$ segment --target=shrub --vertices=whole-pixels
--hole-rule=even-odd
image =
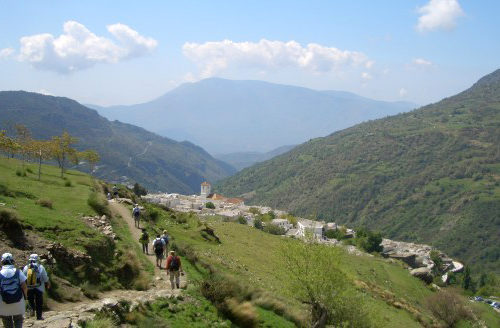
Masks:
[[[49,199],[40,199],[36,201],[36,205],[37,204],[42,207],[47,207],[45,208],[53,209],[53,201]]]
[[[16,213],[10,210],[6,209],[0,209],[0,227],[2,231],[6,234],[9,239],[15,242],[18,246],[25,241],[25,238],[23,230],[22,225],[19,218]]]
[[[260,215],[261,213],[259,209],[255,207],[250,207],[249,212],[255,215]]]
[[[446,327],[454,327],[456,323],[462,320],[472,319],[472,314],[466,307],[460,295],[454,292],[446,290],[442,290],[427,298],[427,305],[432,314],[438,319],[444,323]]]
[[[98,299],[99,297],[99,287],[96,285],[92,284],[89,282],[85,282],[81,287],[82,293],[87,297],[90,299]]]
[[[3,195],[7,197],[11,197],[15,198],[16,197],[15,193],[14,193],[8,189],[8,187],[2,184],[0,184],[0,195]]]
[[[257,218],[254,221],[254,227],[261,230],[263,229],[263,224],[261,219]]]
[[[71,180],[66,180],[64,184],[65,187],[71,187],[72,185],[72,184]]]
[[[29,173],[33,173],[32,169],[28,167],[27,169],[26,167],[26,171]]]
[[[359,247],[370,253],[373,252],[381,252],[384,248],[380,245],[382,241],[382,237],[380,233],[375,233],[365,228],[359,228],[356,233],[355,244]]]
[[[264,231],[274,235],[283,235],[286,233],[285,229],[276,225],[272,224],[267,224],[263,229]]]
[[[246,217],[240,216],[239,216],[237,220],[239,222],[237,223],[243,224],[247,224],[247,222],[245,218]]]
[[[107,317],[104,317],[100,318],[96,318],[90,321],[84,323],[83,327],[88,328],[112,328],[117,327],[117,325],[115,321],[111,318]]]
[[[26,177],[26,171],[25,171],[21,169],[16,169],[16,175],[20,177]]]
[[[231,298],[225,301],[227,309],[227,314],[232,322],[236,323],[240,327],[247,328],[257,327],[258,323],[258,315],[253,305],[249,302],[244,302],[240,303],[237,299]]]
[[[215,209],[215,205],[211,202],[208,202],[205,204],[206,208],[213,209]]]
[[[89,196],[87,202],[90,207],[94,209],[97,214],[101,215],[105,215],[110,216],[110,212],[107,203],[107,201],[104,196],[96,192],[92,192]]]
[[[141,186],[139,183],[135,183],[133,187],[133,190],[134,194],[138,196],[147,195],[148,192],[145,187]]]

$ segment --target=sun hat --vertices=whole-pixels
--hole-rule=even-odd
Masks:
[[[3,253],[1,259],[2,264],[12,264],[14,262],[13,255],[10,253]]]
[[[31,254],[29,258],[29,261],[33,261],[36,262],[40,259],[39,258],[38,254]]]

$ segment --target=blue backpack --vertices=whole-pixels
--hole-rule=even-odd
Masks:
[[[15,273],[12,277],[8,278],[0,274],[0,293],[3,301],[7,304],[11,304],[19,302],[23,296],[23,293],[21,288],[21,284],[19,276],[20,272],[17,268]]]

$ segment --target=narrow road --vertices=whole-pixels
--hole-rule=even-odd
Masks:
[[[149,148],[152,144],[152,141],[149,141],[146,146],[143,152],[139,154],[138,154],[134,157],[137,157],[145,155]],[[130,167],[131,165],[132,159],[133,161],[133,156],[129,157],[129,162],[128,160],[127,166]]]

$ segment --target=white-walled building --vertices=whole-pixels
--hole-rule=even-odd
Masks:
[[[289,229],[293,228],[293,225],[289,223],[289,221],[285,219],[273,219],[271,222],[271,224],[278,226],[284,229],[286,233]]]
[[[200,196],[206,198],[211,194],[211,184],[206,181],[204,181],[201,185],[201,191]]]
[[[312,233],[312,234],[315,238],[322,239],[323,237],[323,224],[320,222],[307,219],[302,219],[297,222],[297,236],[304,237],[305,237],[307,233]]]

